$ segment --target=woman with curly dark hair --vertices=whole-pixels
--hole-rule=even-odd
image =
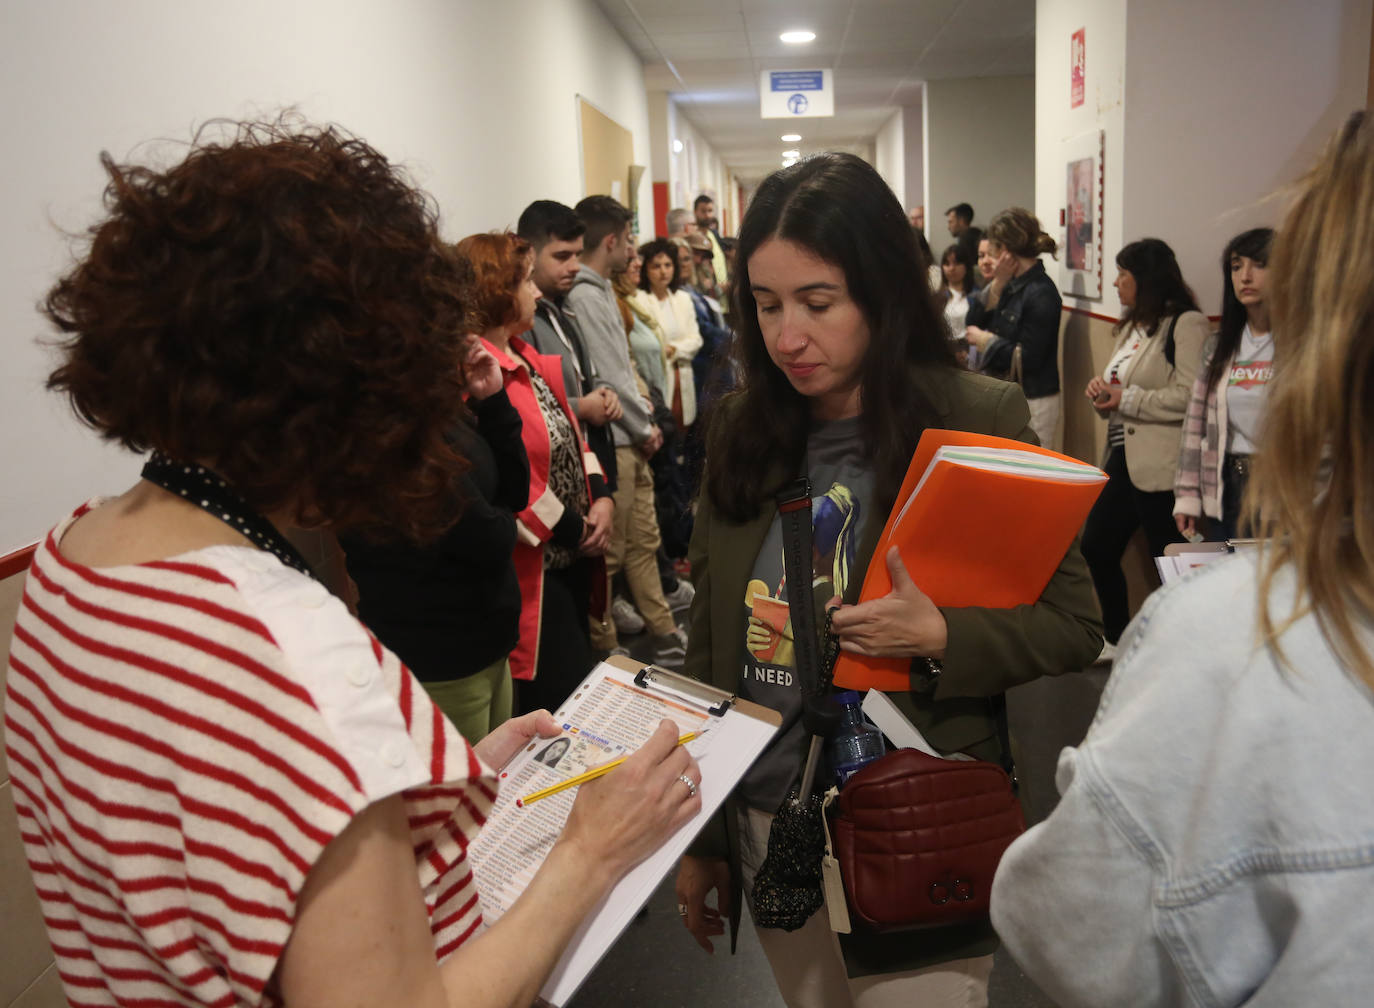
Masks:
[[[118,498],[87,502],[37,548],[12,640],[4,732],[22,834],[67,996],[75,1003],[299,1006],[529,1003],[579,922],[616,879],[699,806],[679,777],[699,774],[666,724],[606,788],[583,789],[565,833],[520,902],[485,932],[466,850],[495,799],[497,767],[534,737],[558,733],[546,711],[510,722],[472,748],[459,736],[407,670],[313,578],[283,533],[291,527],[392,528],[424,541],[454,519],[453,479],[464,464],[446,438],[463,408],[464,268],[436,235],[433,208],[377,151],[337,130],[247,125],[218,141],[202,139],[171,169],[117,166],[107,155],[106,217],[92,228],[89,250],[46,298],[47,315],[68,336],[49,382],[102,437],[151,456],[138,483]]]
[[[587,447],[565,393],[560,357],[540,354],[521,338],[531,327],[539,291],[532,278],[533,252],[530,244],[513,234],[475,234],[462,239],[455,248],[470,266],[474,279],[474,326],[499,365],[510,401],[521,418],[521,432],[530,465],[529,497],[516,514],[517,537],[513,556],[522,598],[519,640],[510,658],[519,709],[526,712],[563,703],[595,663],[591,652],[589,615],[595,610],[598,620],[606,611],[604,555],[610,540],[614,503],[595,454]]]

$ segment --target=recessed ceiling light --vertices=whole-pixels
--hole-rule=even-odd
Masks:
[[[803,138],[798,134],[792,133],[790,134],[782,135],[780,139],[784,142],[792,143],[800,141]]]
[[[683,148],[683,142],[679,139],[674,139],[672,142],[672,150],[674,154],[682,153]]]
[[[779,37],[782,42],[792,44],[797,44],[808,43],[815,40],[816,36],[814,32],[803,30],[792,30],[781,33]]]
[[[795,160],[800,158],[800,151],[794,149],[781,152],[784,159],[791,159]]]

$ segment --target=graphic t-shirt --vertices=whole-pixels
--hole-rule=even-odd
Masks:
[[[803,687],[795,670],[794,649],[785,574],[781,520],[776,515],[753,566],[752,577],[740,602],[750,613],[746,638],[743,644],[740,696],[783,713],[785,731],[746,774],[737,793],[751,807],[774,812],[799,774],[811,738],[800,722]],[[845,594],[851,580],[863,576],[853,565],[864,522],[870,519],[873,473],[864,455],[858,417],[821,424],[811,432],[807,452],[808,475],[812,485],[813,551],[813,600],[818,614],[817,628],[824,627],[824,605],[832,596]]]
[[[1273,371],[1273,333],[1262,334],[1257,338],[1248,324],[1244,329],[1228,376],[1226,390],[1227,428],[1228,426],[1226,452],[1234,454],[1250,454],[1254,452],[1267,400],[1268,387]]]

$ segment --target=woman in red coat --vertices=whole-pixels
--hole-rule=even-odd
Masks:
[[[560,357],[539,354],[520,337],[530,330],[539,291],[531,278],[532,252],[530,245],[513,234],[475,234],[458,242],[457,251],[471,263],[475,284],[473,303],[479,334],[502,368],[507,395],[522,419],[522,437],[530,465],[529,501],[518,515],[514,559],[522,596],[519,642],[510,658],[518,711],[558,708],[593,665],[588,618],[595,605],[599,618],[605,608],[604,588],[594,600],[593,589],[606,583],[600,571],[609,538],[614,505],[596,456],[587,448],[565,394]]]

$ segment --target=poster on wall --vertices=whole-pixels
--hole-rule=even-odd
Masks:
[[[1071,65],[1070,84],[1071,108],[1078,108],[1084,104],[1085,92],[1086,58],[1085,28],[1080,28],[1071,35]]]
[[[1103,287],[1102,238],[1104,132],[1097,129],[1064,142],[1063,153],[1066,170],[1066,199],[1064,215],[1063,258],[1061,262],[1061,293],[1101,300]]]

